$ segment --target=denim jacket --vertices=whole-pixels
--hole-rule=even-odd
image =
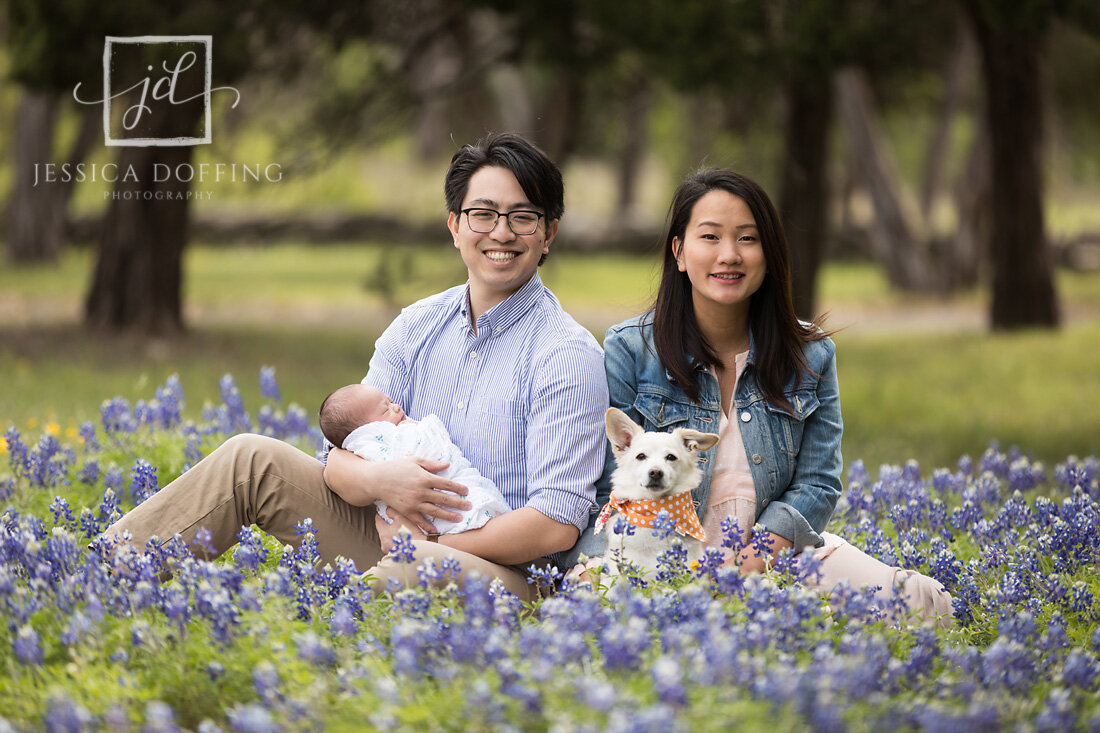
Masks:
[[[787,385],[783,392],[795,411],[794,415],[766,401],[754,378],[754,344],[751,340],[746,366],[734,392],[734,413],[727,416],[740,427],[756,491],[756,520],[768,530],[791,541],[798,552],[806,546],[821,547],[821,534],[841,493],[841,448],[842,424],[833,341],[827,339],[806,344],[804,352],[810,371]],[[682,427],[713,433],[719,432],[720,392],[716,377],[705,365],[697,364],[700,387],[699,403],[691,402],[657,357],[652,328],[653,313],[649,312],[609,328],[604,341],[605,363],[611,406],[621,409],[647,431],[669,431]],[[704,517],[709,500],[716,448],[712,448],[698,457],[704,477],[692,494],[701,521]],[[605,553],[607,532],[594,536],[595,513],[569,558],[570,562],[581,553],[596,557]],[[597,513],[608,500],[615,461],[608,444],[603,473],[597,484]]]

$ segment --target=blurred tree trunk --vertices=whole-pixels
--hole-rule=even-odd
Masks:
[[[62,98],[57,92],[28,89],[23,92],[16,118],[13,156],[14,178],[7,211],[7,238],[8,259],[13,262],[55,262],[63,248],[67,208],[73,191],[73,181],[62,181],[62,165],[67,164],[71,176],[75,176],[75,166],[84,160],[96,136],[101,116],[96,109],[88,108],[82,116],[79,130],[67,156],[60,161],[55,158],[53,142],[58,111]],[[45,182],[47,163],[58,164],[51,174],[52,182]]]
[[[1043,99],[1041,92],[1040,61],[1048,24],[1007,19],[998,7],[971,0],[967,3],[980,50],[985,88],[985,102],[991,157],[991,228],[988,250],[992,267],[991,325],[995,330],[1029,327],[1056,327],[1060,321],[1054,284],[1052,258],[1045,234],[1042,207],[1043,191],[1041,158]]]
[[[931,218],[937,197],[944,187],[951,154],[951,132],[957,114],[962,104],[964,92],[973,70],[975,51],[969,29],[960,21],[954,50],[950,56],[943,74],[944,84],[944,95],[928,150],[920,197],[921,212],[926,221]]]
[[[188,237],[188,220],[190,183],[174,173],[179,165],[192,163],[193,146],[157,147],[127,147],[119,147],[118,178],[104,222],[92,284],[85,302],[85,322],[88,326],[110,330],[131,330],[150,335],[180,332],[183,328],[182,309],[182,256]],[[174,110],[174,115],[161,115],[151,124],[150,135],[156,137],[182,137],[194,134],[202,108],[189,105]],[[166,180],[155,182],[155,169]],[[164,176],[165,166],[173,174]]]
[[[628,91],[624,121],[625,133],[619,153],[618,180],[618,196],[617,211],[622,221],[632,221],[631,213],[636,204],[637,194],[637,184],[647,145],[648,114],[652,98],[650,80],[640,69]]]
[[[816,278],[822,257],[827,229],[827,193],[826,176],[827,142],[833,94],[828,70],[804,69],[793,73],[786,83],[787,114],[784,134],[785,140],[781,179],[780,211],[791,250],[792,289],[795,311],[800,318],[810,319],[815,316]]]
[[[955,205],[958,224],[954,245],[953,283],[955,287],[969,287],[978,283],[981,277],[982,252],[991,235],[991,205],[990,148],[988,138],[981,132],[987,127],[983,116],[980,112],[977,116],[976,126],[979,132],[975,136],[968,154],[965,168],[956,185],[955,194]]]
[[[837,108],[851,148],[854,176],[871,197],[874,213],[870,230],[872,250],[885,268],[889,281],[893,286],[908,289],[929,289],[935,285],[926,244],[915,235],[904,207],[902,182],[879,122],[866,72],[852,67],[837,73],[836,81],[838,101]]]
[[[45,173],[41,164],[54,162],[53,140],[59,99],[57,92],[28,89],[23,92],[16,115],[13,158],[14,178],[8,206],[7,225],[7,248],[9,261],[22,263],[56,261],[61,251],[64,225],[63,210],[59,209],[58,183],[42,183]],[[55,170],[54,174],[59,176],[61,171]]]
[[[538,130],[536,137],[540,146],[551,159],[562,165],[568,157],[576,148],[580,121],[582,93],[581,79],[566,68],[555,67],[550,71],[551,77],[548,90],[541,101],[537,122]]]
[[[456,86],[463,73],[465,60],[470,54],[462,47],[470,40],[464,33],[464,17],[433,0],[422,1],[424,17],[441,18],[430,27],[417,29],[417,51],[410,58],[409,74],[413,93],[417,101],[417,117],[414,137],[418,154],[421,160],[432,160],[453,146],[449,136],[454,130],[451,117],[452,101],[456,95]]]

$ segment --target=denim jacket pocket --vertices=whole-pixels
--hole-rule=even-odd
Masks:
[[[801,444],[804,422],[821,404],[815,391],[807,389],[791,390],[784,393],[792,409],[793,413],[786,410],[769,402],[765,403],[770,418],[782,437],[784,445],[776,447],[793,457],[798,454]]]
[[[692,411],[689,406],[671,399],[667,396],[657,393],[639,392],[635,400],[634,406],[643,420],[642,427],[648,431],[668,432],[678,427],[686,427],[692,416]]]

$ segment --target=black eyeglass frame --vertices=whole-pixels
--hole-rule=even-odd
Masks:
[[[538,230],[539,222],[545,217],[544,213],[532,210],[521,209],[506,213],[485,207],[468,207],[459,211],[467,216],[467,221],[471,231],[484,234],[490,233],[494,230],[498,223],[500,218],[504,217],[510,230],[517,236],[527,236],[533,234]],[[485,230],[474,229],[469,213],[473,211],[480,211],[491,212],[496,215],[491,226]],[[514,226],[511,217],[515,214],[528,214],[536,216],[535,221],[531,231],[523,232],[517,232]]]

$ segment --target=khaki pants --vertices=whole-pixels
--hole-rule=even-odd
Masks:
[[[812,551],[821,562],[821,576],[816,584],[806,584],[810,588],[822,592],[829,592],[842,580],[857,588],[879,586],[876,596],[887,601],[893,596],[896,587],[905,598],[910,611],[914,613],[917,619],[934,622],[944,628],[951,628],[953,621],[952,597],[939,582],[916,571],[888,565],[853,546],[841,537],[827,532],[822,532],[825,545]]]
[[[286,545],[296,546],[301,542],[294,525],[311,517],[323,561],[332,563],[339,554],[352,560],[360,570],[367,569],[378,579],[374,587],[383,589],[391,576],[407,584],[416,584],[416,566],[423,557],[435,557],[438,565],[445,556],[454,556],[460,563],[463,572],[501,579],[507,589],[526,602],[538,598],[539,588],[527,582],[527,574],[519,567],[498,565],[476,556],[435,543],[415,542],[417,561],[410,565],[396,563],[382,552],[376,530],[374,505],[351,506],[325,485],[322,463],[287,443],[264,436],[244,434],[229,439],[191,469],[119,519],[104,534],[117,535],[129,530],[135,544],[142,546],[154,535],[166,541],[178,533],[200,557],[208,555],[192,543],[200,526],[212,534],[211,543],[217,556],[235,544],[241,527],[254,524]]]

